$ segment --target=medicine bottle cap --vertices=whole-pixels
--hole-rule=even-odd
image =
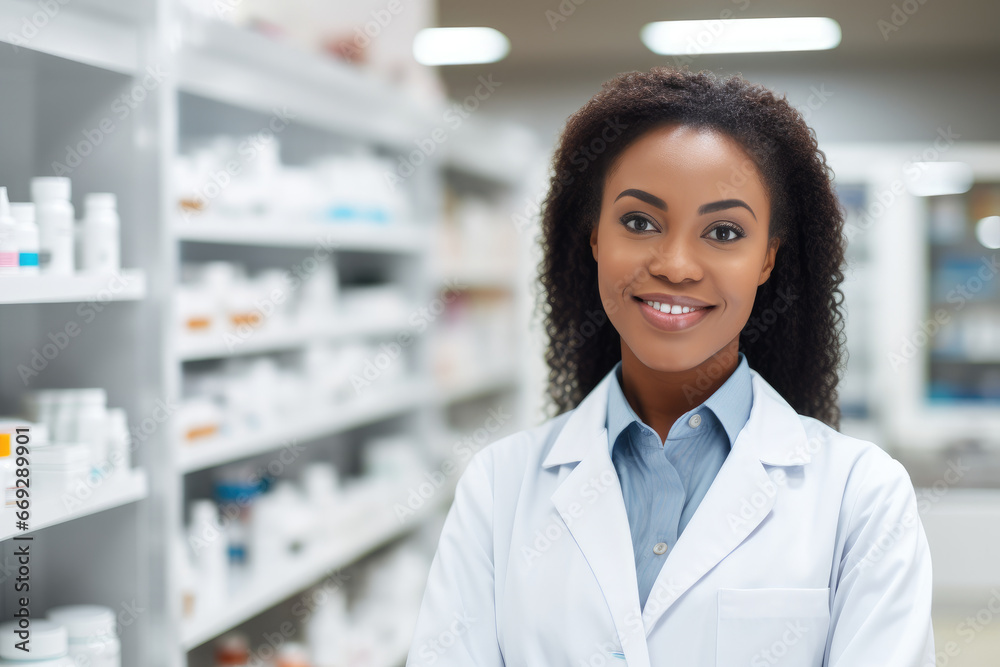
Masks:
[[[49,428],[47,424],[40,422],[31,424],[30,438],[31,436],[31,446],[35,447],[42,446],[47,446],[50,442]]]
[[[114,611],[108,607],[97,605],[66,605],[52,608],[48,611],[47,616],[51,621],[63,625],[66,629],[69,640],[87,640],[99,637],[115,636],[116,620]]]
[[[0,218],[7,219],[10,225],[14,223],[10,210],[10,205],[6,186],[2,186],[0,189]]]
[[[101,193],[89,193],[85,196],[84,203],[87,210],[115,209],[117,205],[117,199],[115,193]]]
[[[31,619],[30,624],[31,653],[33,659],[37,660],[62,657],[68,655],[68,635],[65,627],[52,621],[41,619]],[[18,620],[0,625],[0,658],[19,661],[24,659],[25,653],[15,645],[23,640],[16,633],[21,631]]]
[[[205,524],[213,526],[219,522],[219,509],[217,504],[213,501],[205,499],[200,499],[192,501],[190,509],[191,515],[191,526],[202,528]]]
[[[308,667],[311,663],[309,653],[304,644],[294,642],[290,642],[281,646],[278,650],[276,667]]]
[[[32,198],[36,203],[45,200],[69,200],[71,196],[71,183],[69,178],[65,177],[34,177],[31,182],[31,188]]]
[[[245,636],[237,633],[222,636],[216,643],[215,650],[215,663],[220,666],[229,665],[235,666],[248,664],[250,657],[249,643]]]
[[[16,202],[11,202],[10,207],[11,215],[18,224],[34,224],[36,219],[34,203]]]
[[[103,388],[83,388],[72,390],[76,405],[80,407],[105,407],[107,402],[107,391]]]

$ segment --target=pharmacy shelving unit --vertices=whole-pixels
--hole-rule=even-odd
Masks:
[[[145,273],[140,270],[124,270],[117,274],[81,274],[70,276],[53,276],[49,275],[29,276],[6,276],[0,291],[0,304],[31,304],[54,303],[125,301],[140,299],[145,292]]]
[[[122,272],[117,275],[19,276],[0,282],[0,414],[20,414],[26,390],[99,387],[106,388],[109,406],[124,408],[133,427],[152,414],[158,394],[156,339],[159,276],[156,264],[157,244],[144,230],[156,229],[154,153],[136,140],[150,128],[149,107],[116,115],[110,105],[135,86],[139,54],[139,14],[113,18],[98,11],[67,12],[51,21],[37,3],[13,1],[0,5],[0,84],[4,89],[0,128],[0,184],[8,187],[12,201],[29,201],[29,182],[33,176],[67,175],[72,179],[74,204],[79,212],[86,192],[109,191],[117,193],[124,224],[122,232]],[[55,605],[78,603],[100,604],[113,608],[120,622],[124,664],[146,664],[143,651],[150,626],[150,582],[157,576],[149,565],[149,546],[157,537],[149,520],[156,483],[144,434],[134,439],[132,469],[75,491],[68,499],[34,499],[28,531],[0,530],[2,570],[9,574],[17,537],[31,537],[29,611],[38,618]],[[13,579],[5,574],[0,589],[0,613],[9,620],[15,607]]]
[[[518,371],[526,354],[440,387],[424,358],[433,327],[415,338],[413,367],[406,381],[352,404],[296,421],[281,432],[258,432],[251,437],[220,438],[203,447],[181,447],[171,422],[186,366],[239,355],[295,353],[314,340],[347,341],[390,336],[408,326],[405,317],[376,322],[346,322],[323,328],[263,332],[233,351],[215,341],[190,343],[175,332],[174,294],[182,261],[220,257],[235,261],[292,255],[312,248],[318,226],[242,225],[235,234],[230,221],[180,221],[174,204],[173,164],[187,137],[215,133],[237,135],[257,129],[278,107],[295,113],[286,134],[290,161],[306,161],[313,153],[361,144],[391,157],[411,152],[415,141],[441,125],[444,108],[421,103],[356,69],[282,45],[225,23],[189,18],[169,0],[78,0],[45,7],[29,0],[10,0],[0,5],[0,115],[4,150],[0,162],[0,184],[9,185],[13,200],[26,200],[31,176],[69,175],[78,210],[86,191],[115,191],[121,215],[123,271],[116,284],[107,276],[14,278],[0,289],[0,408],[14,412],[25,389],[15,363],[86,312],[96,312],[70,346],[48,362],[33,388],[99,386],[108,389],[109,404],[126,408],[134,436],[132,472],[70,510],[40,511],[33,529],[38,549],[36,610],[63,603],[98,603],[119,610],[124,665],[175,667],[204,665],[213,638],[269,613],[334,570],[355,564],[448,508],[457,474],[405,525],[383,510],[361,505],[340,541],[311,549],[293,564],[236,594],[220,611],[183,619],[171,541],[183,529],[185,500],[205,496],[214,469],[238,461],[267,459],[293,438],[307,446],[306,458],[331,456],[346,467],[365,433],[406,432],[427,441],[455,431],[453,416],[464,407],[473,414],[484,399],[514,405],[523,389]],[[374,262],[406,289],[415,306],[432,301],[440,292],[442,279],[429,240],[441,214],[443,190],[448,179],[470,178],[492,192],[497,205],[520,209],[526,162],[534,158],[523,144],[510,144],[503,126],[473,114],[406,184],[412,203],[412,226],[381,236],[362,229],[339,229],[336,256],[348,267]],[[527,317],[527,283],[459,265],[463,285],[511,290],[522,317]],[[404,662],[408,641],[387,649],[386,667]],[[387,499],[410,488],[401,481],[391,488],[371,488]],[[9,590],[1,589],[3,613],[11,611]],[[514,419],[503,432],[524,426]],[[12,536],[2,534],[7,555]]]
[[[912,479],[933,562],[935,635],[949,642],[961,634],[962,623],[990,600],[1000,582],[994,556],[1000,549],[997,447],[1000,443],[1000,412],[997,401],[983,397],[943,396],[935,386],[942,374],[957,367],[987,377],[1000,363],[996,337],[953,336],[941,323],[955,327],[967,316],[1000,312],[995,273],[986,268],[997,250],[977,243],[969,232],[980,216],[997,215],[998,198],[975,200],[976,187],[1000,187],[1000,144],[950,141],[943,130],[925,143],[834,144],[823,147],[839,181],[863,189],[850,216],[852,243],[860,247],[852,286],[845,291],[848,314],[848,345],[860,358],[847,374],[865,373],[864,386],[856,382],[848,395],[855,406],[867,403],[867,409],[842,422],[843,431],[878,443],[904,464]],[[910,191],[929,187],[931,170],[922,163],[964,163],[972,187],[961,194],[919,196]],[[989,345],[992,339],[994,356],[972,355],[973,345]],[[959,348],[941,359],[945,339]],[[944,258],[952,259],[956,268],[944,272]],[[852,312],[862,315],[851,325]]]
[[[871,421],[878,424],[874,434],[887,449],[904,452],[940,450],[964,441],[975,441],[987,447],[1000,446],[1000,412],[988,401],[939,400],[932,396],[935,337],[926,335],[937,314],[953,322],[977,305],[966,308],[968,299],[945,303],[933,301],[930,250],[934,233],[930,197],[913,195],[909,189],[928,185],[921,162],[962,162],[970,169],[974,183],[1000,183],[1000,143],[945,142],[943,136],[924,143],[832,144],[824,149],[839,181],[865,187],[862,214],[852,220],[854,243],[867,248],[863,284],[858,292],[894,294],[893,308],[878,308],[872,296],[856,305],[865,311],[866,325],[857,332],[867,339],[866,357],[870,359],[868,397]],[[982,246],[973,251],[977,259],[990,257],[996,252]],[[864,435],[872,425],[858,424]]]

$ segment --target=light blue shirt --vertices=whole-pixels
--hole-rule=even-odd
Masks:
[[[672,426],[664,443],[657,433],[640,419],[627,401],[622,389],[621,360],[612,370],[616,381],[610,383],[607,412],[609,451],[620,480],[633,543],[640,600],[643,608],[662,565],[712,483],[749,416],[753,401],[752,378],[744,353],[739,352],[739,365],[721,387],[699,405],[686,412]],[[661,554],[655,553],[654,546],[665,542],[667,549]]]

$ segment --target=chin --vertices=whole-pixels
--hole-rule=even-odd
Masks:
[[[701,350],[695,350],[687,345],[680,345],[674,342],[656,345],[652,345],[645,343],[635,347],[629,346],[635,357],[644,365],[652,370],[667,373],[674,373],[688,371],[698,366],[711,356],[708,352]]]

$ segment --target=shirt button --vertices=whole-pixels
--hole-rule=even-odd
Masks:
[[[661,555],[667,551],[667,543],[661,542],[654,545],[653,550],[656,555]]]
[[[700,414],[693,414],[689,419],[689,424],[692,428],[696,428],[701,424],[702,419]]]

